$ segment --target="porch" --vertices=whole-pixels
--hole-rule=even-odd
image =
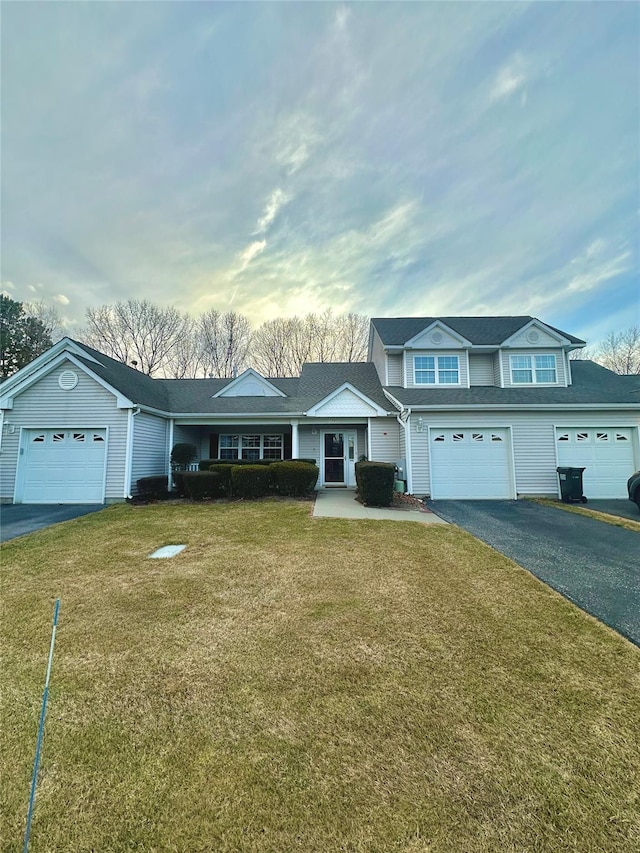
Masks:
[[[300,424],[296,421],[267,423],[263,422],[254,423],[200,424],[174,423],[170,438],[170,447],[179,442],[194,444],[198,452],[197,458],[188,468],[196,471],[200,460],[211,459],[259,461],[264,459],[275,460],[302,459],[313,460],[320,470],[318,487],[355,487],[355,463],[361,458],[369,458],[368,447],[369,431],[367,421],[340,423],[321,422]]]

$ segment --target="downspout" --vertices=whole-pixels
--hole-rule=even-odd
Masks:
[[[170,492],[173,488],[172,470],[171,459],[171,454],[174,442],[174,427],[175,419],[170,417],[169,422],[168,442],[167,455],[167,464],[168,468],[167,472],[168,478],[168,489]]]
[[[405,448],[407,483],[407,493],[413,494],[411,444],[411,433],[410,424],[411,408],[409,407],[395,417],[404,430],[405,434]],[[402,417],[406,411],[406,416],[404,421]]]
[[[141,410],[137,407],[134,409],[128,409],[128,415],[125,465],[124,488],[124,498],[129,499],[132,497],[131,492],[132,467],[133,459],[133,436],[134,424],[133,419]]]

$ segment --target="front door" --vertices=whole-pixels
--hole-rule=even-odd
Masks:
[[[323,437],[323,464],[324,486],[352,486],[355,482],[356,432],[324,432]]]

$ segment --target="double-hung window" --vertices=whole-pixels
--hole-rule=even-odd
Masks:
[[[556,356],[552,354],[534,355],[510,355],[511,375],[511,384],[557,384]]]
[[[243,459],[250,461],[256,461],[261,459],[278,460],[283,459],[283,434],[245,434],[241,435],[229,434],[221,434],[219,438],[219,458],[227,460]]]
[[[414,381],[415,385],[420,385],[459,384],[459,356],[414,356]]]

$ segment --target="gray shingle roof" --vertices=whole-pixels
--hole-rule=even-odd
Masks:
[[[467,389],[453,388],[425,389],[418,388],[406,389],[396,386],[389,386],[387,391],[403,405],[412,407],[433,406],[497,405],[512,406],[524,405],[611,404],[628,404],[632,407],[640,407],[640,377],[636,377],[636,382],[629,382],[630,377],[622,377],[591,361],[585,360],[574,360],[571,365],[573,385],[566,388],[537,387],[517,388],[499,388],[491,386],[475,386]]]
[[[216,397],[212,396],[230,383],[231,379],[154,379],[83,344],[73,341],[97,362],[80,357],[87,367],[137,404],[173,413],[232,414],[284,414],[305,412],[347,381],[386,411],[391,411],[392,405],[384,394],[374,364],[366,362],[340,363],[310,363],[304,365],[300,377],[288,378],[269,378],[270,382],[282,391],[287,397],[268,396],[264,397],[252,396]]]
[[[385,346],[402,346],[438,319],[475,345],[482,346],[498,346],[535,318],[528,315],[522,316],[452,317],[416,317],[394,318],[373,318],[371,321]],[[546,324],[550,328],[559,333],[573,343],[584,345],[584,341]]]

